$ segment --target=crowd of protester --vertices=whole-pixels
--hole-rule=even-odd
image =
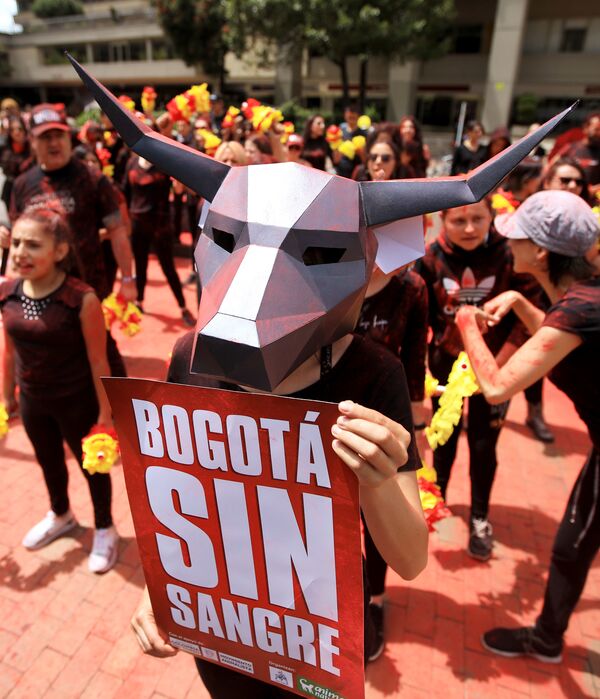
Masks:
[[[19,414],[43,472],[51,503],[49,514],[26,534],[22,544],[31,550],[43,546],[77,525],[69,504],[62,440],[66,441],[81,464],[81,440],[95,423],[111,424],[110,410],[98,380],[101,375],[125,376],[125,368],[116,344],[104,327],[99,303],[115,289],[142,312],[151,312],[144,300],[149,254],[154,250],[175,301],[182,326],[194,326],[194,315],[186,306],[182,286],[197,279],[191,264],[188,278],[180,280],[174,261],[174,246],[188,230],[194,243],[203,202],[192,192],[129,150],[104,114],[77,129],[61,104],[41,104],[23,112],[13,99],[2,100],[0,165],[5,178],[1,197],[8,213],[0,228],[4,265],[10,248],[11,279],[0,286],[0,301],[5,333],[3,400],[10,414]],[[540,148],[521,163],[492,194],[481,202],[440,212],[441,230],[427,245],[425,256],[412,267],[387,274],[375,268],[356,330],[397,355],[405,365],[418,450],[434,465],[442,497],[446,497],[462,421],[447,442],[430,454],[423,434],[430,408],[424,394],[426,369],[443,384],[463,347],[485,347],[496,372],[506,373],[544,325],[580,342],[557,353],[555,365],[575,347],[598,348],[598,243],[593,222],[600,192],[600,114],[590,114],[583,123],[583,137],[546,155]],[[134,113],[152,129],[231,166],[293,162],[364,182],[426,177],[432,157],[416,118],[407,115],[397,123],[371,123],[354,104],[345,105],[343,123],[328,125],[322,114],[313,114],[301,130],[270,113],[269,128],[257,125],[247,104],[226,111],[222,98],[212,95],[207,110],[186,115],[149,108]],[[475,369],[483,391],[469,399],[467,433],[470,461],[471,504],[468,554],[483,562],[493,555],[493,528],[489,515],[497,464],[496,447],[511,396],[525,388],[528,408],[527,423],[536,439],[549,443],[555,438],[542,413],[542,381],[546,372],[533,372],[527,380],[515,381],[498,396],[489,378]],[[503,629],[486,636],[486,647],[506,655],[528,653],[552,663],[560,659],[563,635],[598,546],[597,503],[588,501],[598,491],[599,457],[594,450],[578,483],[587,500],[578,504],[589,515],[578,530],[576,581],[570,581],[568,522],[561,523],[561,545],[553,555],[552,572],[541,622],[516,637]],[[584,242],[566,250],[551,237],[528,236],[549,253],[578,258],[580,266],[555,266],[550,279],[546,268],[507,240],[505,217],[530,209],[537,229],[545,225],[533,202],[555,189],[567,194],[567,200],[545,199],[546,210],[575,238],[574,226],[587,231]],[[117,562],[118,536],[110,516],[110,477],[86,474],[94,507],[96,531],[89,570],[103,573]],[[451,175],[467,174],[512,144],[510,133],[503,125],[486,137],[481,122],[468,122],[463,141],[454,150]],[[374,637],[368,647],[368,660],[375,660],[384,648],[385,562],[365,525],[366,566]],[[580,326],[573,331],[568,310],[556,311],[563,277],[586,284],[584,297],[575,299]],[[479,339],[464,307],[485,310],[486,333]],[[596,420],[590,432],[598,450]],[[43,333],[34,321],[46,317]]]

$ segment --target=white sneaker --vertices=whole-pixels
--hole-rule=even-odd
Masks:
[[[110,526],[112,527],[96,529],[94,535],[92,550],[88,561],[88,565],[90,572],[97,573],[104,573],[111,569],[116,563],[118,556],[118,548],[119,536],[114,526]]]
[[[22,545],[29,550],[33,550],[41,548],[45,546],[57,538],[63,535],[77,526],[77,522],[70,510],[62,515],[56,515],[53,511],[49,511],[45,517],[28,531],[22,541]]]

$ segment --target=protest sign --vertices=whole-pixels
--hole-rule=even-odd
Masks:
[[[364,697],[363,642],[363,607],[358,486],[355,476],[331,449],[331,427],[339,415],[334,404],[133,379],[106,379],[105,385],[113,410],[121,448],[126,484],[143,567],[157,623],[172,645],[206,660],[285,688],[301,696],[352,699]]]

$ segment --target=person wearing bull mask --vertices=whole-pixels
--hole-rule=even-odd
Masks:
[[[426,566],[428,534],[420,504],[415,472],[420,463],[412,435],[411,407],[402,363],[386,350],[352,334],[374,264],[382,269],[407,263],[423,251],[422,214],[484,196],[569,110],[513,146],[500,160],[466,178],[422,182],[398,181],[358,183],[291,163],[232,168],[159,137],[125,111],[116,99],[71,58],[72,65],[135,152],[188,185],[212,204],[200,224],[203,230],[196,247],[196,262],[203,289],[196,331],[185,336],[175,345],[168,380],[189,384],[265,391],[275,394],[338,402],[340,415],[332,430],[332,446],[344,464],[357,475],[362,511],[381,555],[403,578],[412,579]],[[278,697],[292,694],[219,665],[196,659],[199,671],[211,697]],[[145,653],[162,658],[177,653],[157,628],[147,591],[131,623]],[[365,645],[368,658],[373,627],[365,616]],[[365,588],[365,610],[368,614],[368,592]],[[362,369],[367,365],[373,368],[369,376]]]

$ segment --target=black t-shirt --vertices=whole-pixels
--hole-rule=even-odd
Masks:
[[[386,286],[377,293],[364,300],[356,330],[360,335],[366,335],[376,342],[381,343],[401,359],[406,372],[410,397],[412,401],[422,401],[424,397],[428,320],[427,288],[423,279],[416,272],[404,270],[390,279]]]
[[[337,363],[326,376],[315,383],[287,397],[338,403],[343,400],[351,400],[368,408],[376,410],[404,426],[409,432],[413,431],[412,413],[405,372],[401,361],[384,348],[367,339],[355,335],[352,342]],[[230,390],[240,390],[235,385],[208,378],[202,375],[190,373],[191,356],[195,331],[190,331],[178,340],[174,348],[167,376],[168,382],[199,386],[215,387]],[[412,471],[420,468],[420,459],[413,439],[409,447],[409,457],[407,463],[400,467],[398,471]]]
[[[367,339],[355,335],[352,342],[337,363],[326,376],[310,386],[288,396],[301,399],[337,402],[351,400],[364,406],[378,411],[403,425],[412,435],[407,463],[399,468],[400,472],[417,470],[421,464],[414,438],[411,406],[404,369],[400,360],[383,347]],[[243,390],[234,385],[189,372],[195,331],[189,331],[176,342],[167,375],[167,382],[189,385],[236,390]],[[366,657],[372,649],[369,644],[372,639],[372,625],[369,614],[369,592],[363,560],[363,575]]]
[[[548,310],[543,325],[574,334],[581,338],[583,343],[569,354],[553,368],[549,375],[550,380],[572,400],[579,415],[586,425],[595,448],[600,450],[600,277],[591,280],[574,283],[563,297]]]
[[[331,149],[327,141],[324,136],[316,138],[310,138],[306,140],[302,153],[302,158],[309,162],[315,169],[324,170],[326,169],[326,161],[327,157],[331,157]]]
[[[486,161],[487,155],[487,150],[486,146],[480,144],[475,152],[462,144],[456,148],[453,158],[451,170],[451,175],[465,174],[474,169]]]
[[[66,166],[57,170],[46,172],[37,165],[17,178],[12,191],[10,216],[13,223],[24,211],[48,207],[59,208],[65,213],[71,232],[80,270],[69,270],[75,274],[80,273],[84,281],[92,287],[102,300],[111,291],[104,265],[98,229],[113,225],[121,221],[118,196],[114,185],[102,173],[95,173],[82,161],[72,158]]]

